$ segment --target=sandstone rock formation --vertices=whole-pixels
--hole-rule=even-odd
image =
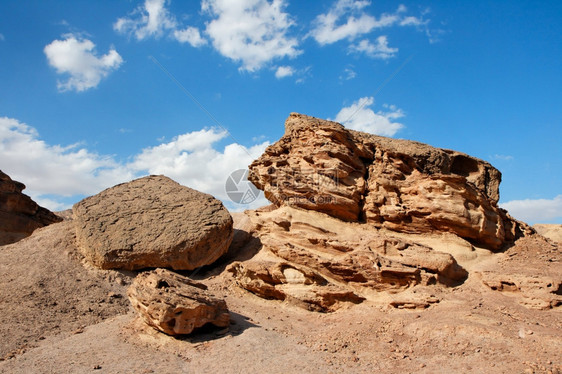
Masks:
[[[25,188],[24,184],[13,180],[6,174],[0,171],[0,245],[3,245],[15,242],[30,235],[36,229],[54,223],[63,221],[62,219],[53,213],[37,204],[28,196],[22,193]]]
[[[263,298],[288,301],[310,310],[326,312],[333,311],[351,303],[360,303],[370,295],[385,291],[391,294],[407,290],[417,285],[423,286],[439,284],[445,287],[460,284],[468,274],[449,253],[437,251],[429,247],[396,237],[363,224],[346,222],[317,212],[285,207],[270,211],[244,212],[251,223],[245,223],[251,234],[261,240],[262,248],[250,261],[233,263],[228,269],[241,287]],[[471,251],[471,245],[465,251]]]
[[[539,234],[555,242],[562,244],[562,224],[536,224],[532,226]]]
[[[340,124],[292,112],[285,124],[285,134],[279,141],[267,148],[264,154],[250,165],[249,180],[265,192],[265,196],[277,206],[289,205],[322,212],[346,221],[363,222],[378,228],[386,228],[396,231],[414,233],[441,231],[452,232],[472,242],[496,250],[524,233],[533,231],[529,227],[516,221],[497,205],[499,197],[500,172],[488,163],[456,151],[435,148],[418,142],[387,138],[346,129]]]
[[[189,270],[212,263],[227,251],[233,235],[232,218],[220,201],[211,196],[180,185],[165,176],[149,176],[107,189],[74,205],[73,210],[78,246],[88,261],[103,269],[117,268],[130,270],[151,267],[168,267],[179,270]]]
[[[170,335],[178,335],[189,334],[195,329],[209,323],[219,327],[229,327],[230,317],[225,301],[216,299],[207,294],[205,285],[193,281],[188,278],[164,269],[157,269],[139,274],[128,289],[127,294],[133,306],[145,322],[156,329]]]

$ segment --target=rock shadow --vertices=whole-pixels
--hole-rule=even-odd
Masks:
[[[231,319],[229,327],[224,328],[215,326],[209,323],[199,328],[194,329],[192,333],[188,335],[175,337],[181,341],[185,341],[193,344],[206,342],[220,339],[229,336],[238,336],[248,329],[253,328],[260,328],[260,326],[251,322],[249,317],[230,311],[230,317]]]
[[[260,250],[263,246],[260,239],[254,236],[248,232],[240,229],[234,229],[234,238],[227,252],[211,265],[203,266],[192,271],[178,271],[178,273],[185,275],[193,279],[197,279],[201,280],[211,276],[215,276],[223,272],[228,265],[236,261],[246,261],[254,257]]]

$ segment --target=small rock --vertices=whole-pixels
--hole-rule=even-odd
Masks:
[[[193,281],[188,278],[164,269],[158,269],[142,273],[137,276],[127,291],[128,296],[133,306],[145,322],[150,326],[169,335],[177,335],[190,334],[194,329],[209,323],[219,327],[228,327],[230,323],[230,317],[225,301],[210,297],[207,293],[205,285]]]

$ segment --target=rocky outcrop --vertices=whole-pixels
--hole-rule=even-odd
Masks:
[[[386,228],[400,232],[419,233],[439,231],[452,232],[474,243],[496,250],[526,232],[533,231],[529,227],[514,220],[503,210],[497,206],[501,173],[488,163],[459,152],[436,148],[417,142],[387,138],[346,129],[340,124],[292,112],[285,124],[285,134],[279,141],[267,148],[264,154],[250,165],[249,180],[264,191],[266,197],[277,206],[288,205],[321,212],[346,221],[363,222],[378,228]]]
[[[271,211],[245,212],[247,220],[244,225],[262,244],[260,251],[249,261],[233,263],[228,269],[234,276],[239,286],[263,298],[282,300],[314,311],[331,312],[344,306],[361,302],[374,292],[399,293],[418,285],[423,286],[439,284],[445,287],[461,284],[468,274],[450,254],[381,232],[367,225],[345,222],[321,213],[286,207],[282,207]],[[468,246],[466,252],[472,251]]]
[[[148,325],[169,335],[182,335],[192,333],[194,329],[208,324],[212,324],[218,327],[229,327],[230,317],[225,301],[214,298],[206,292],[207,287],[188,278],[164,269],[157,269],[139,274],[128,289],[127,294],[134,308]]]
[[[53,223],[61,222],[62,218],[35,203],[30,197],[22,193],[25,188],[24,184],[13,180],[6,174],[0,171],[0,245],[10,244],[28,236],[36,229]]]
[[[562,306],[562,281],[559,275],[555,277],[544,276],[539,274],[529,275],[525,275],[513,273],[500,273],[496,271],[484,271],[476,273],[481,279],[483,284],[492,290],[518,297],[519,303],[529,308],[544,310],[555,308]]]
[[[233,237],[232,218],[220,201],[211,196],[183,186],[164,176],[149,176],[107,189],[74,205],[73,210],[78,245],[85,258],[94,265],[103,269],[139,269],[151,267],[167,267],[179,270],[190,270],[212,263],[227,251]]]
[[[532,226],[539,234],[557,243],[562,244],[562,224],[536,224]]]

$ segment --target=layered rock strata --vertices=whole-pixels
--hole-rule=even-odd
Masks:
[[[496,250],[532,229],[512,219],[505,210],[498,207],[501,173],[489,163],[456,151],[441,149],[417,142],[383,137],[346,129],[341,124],[299,114],[293,112],[286,121],[284,137],[266,149],[263,155],[250,165],[249,180],[264,191],[266,197],[277,206],[288,205],[321,212],[346,221],[366,223],[378,228],[387,228],[398,232],[419,233],[441,231],[452,232],[472,242]]]
[[[62,218],[35,203],[30,197],[22,193],[25,188],[24,184],[20,182],[14,181],[6,174],[0,171],[0,245],[10,244],[28,236],[36,229],[54,223],[61,222]]]

